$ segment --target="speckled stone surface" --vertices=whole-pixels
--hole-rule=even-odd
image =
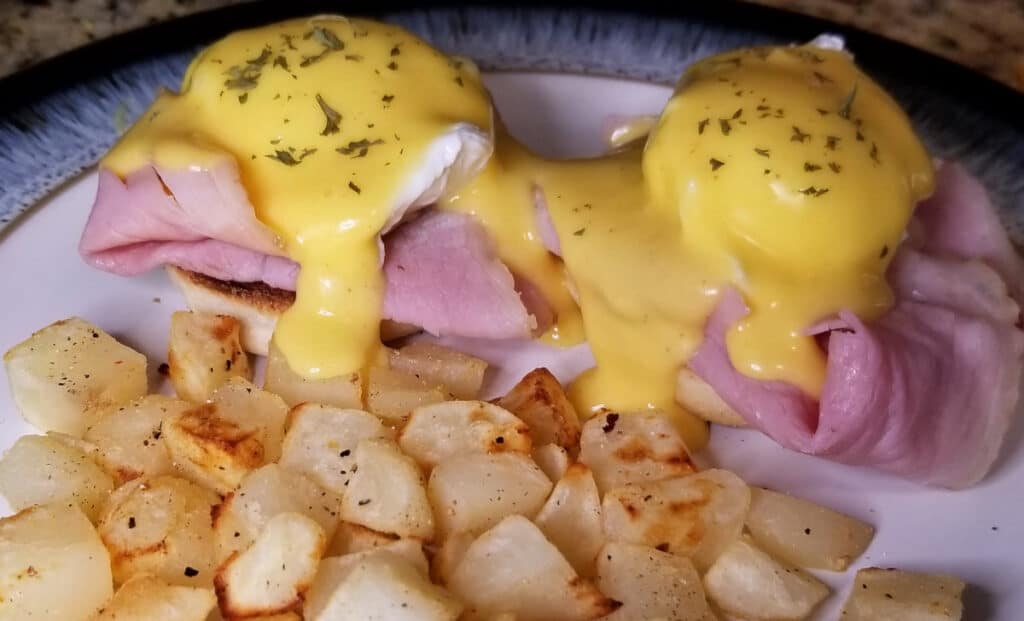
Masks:
[[[1024,91],[1024,0],[750,0],[754,2],[821,17],[848,24],[908,43],[966,65]],[[91,41],[151,23],[233,3],[240,0],[0,0],[0,75],[4,75]]]

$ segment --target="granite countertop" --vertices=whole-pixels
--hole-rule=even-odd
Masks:
[[[1024,0],[749,0],[757,3],[779,7],[853,25],[924,49],[976,69],[1024,92]],[[241,0],[3,0],[0,4],[0,77],[88,42],[151,23],[233,3]]]

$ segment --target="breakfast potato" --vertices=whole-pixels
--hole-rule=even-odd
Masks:
[[[153,477],[173,473],[172,463],[164,444],[163,427],[165,421],[194,407],[189,402],[160,395],[148,395],[129,404],[106,408],[84,434],[84,439],[98,447],[97,461],[115,480],[118,485],[139,477]]]
[[[197,403],[205,402],[214,391],[232,377],[252,379],[248,358],[240,343],[241,322],[232,316],[186,311],[177,311],[172,314],[168,350],[169,377],[178,397]]]
[[[446,460],[433,469],[428,482],[428,494],[435,513],[440,533],[467,532],[478,534],[492,527],[510,515],[522,515],[532,519],[539,512],[552,488],[552,483],[528,456],[517,453],[501,453],[491,454],[478,453],[457,456]]]
[[[535,462],[553,483],[557,483],[564,475],[569,466],[572,462],[566,449],[556,444],[546,444],[535,448],[531,452],[531,456]]]
[[[217,406],[221,417],[242,427],[256,427],[260,432],[260,442],[263,447],[264,459],[266,463],[278,461],[281,456],[283,439],[289,408],[278,395],[259,389],[247,380],[237,377],[231,378],[212,394],[210,401]]]
[[[524,517],[514,515],[506,518],[471,544],[451,576],[448,586],[467,606],[466,620],[485,620],[498,613],[513,613],[518,621],[547,621],[551,619],[570,621],[595,619],[613,611],[617,605],[589,582],[579,577],[567,560],[533,523]]]
[[[607,596],[623,604],[606,618],[607,621],[626,621],[656,619],[671,621],[716,621],[715,617],[706,600],[700,577],[690,559],[634,544],[612,542],[605,545],[597,554],[597,587]]]
[[[892,569],[866,568],[857,572],[849,598],[845,602],[841,615],[843,621],[959,621],[963,614],[962,594],[966,584],[955,576],[930,574]]]
[[[175,471],[183,477],[224,495],[235,489],[247,473],[265,464],[263,440],[265,432],[256,425],[240,424],[226,418],[222,407],[214,403],[206,403],[169,418],[163,426],[163,439]]]
[[[325,556],[340,556],[362,552],[386,546],[402,539],[397,534],[380,532],[355,523],[340,521],[337,525],[334,535],[329,544]]]
[[[683,440],[667,417],[656,412],[637,412],[627,414],[607,413],[594,416],[585,423],[581,436],[579,461],[587,465],[593,472],[599,489],[603,493],[626,484],[653,481],[690,474],[695,470]]]
[[[456,568],[475,539],[471,533],[458,532],[449,534],[431,558],[430,569],[431,578],[440,584],[447,585]]]
[[[708,597],[724,612],[733,616],[754,621],[786,621],[804,619],[830,594],[827,586],[803,570],[781,563],[756,547],[750,539],[744,537],[736,539],[719,557],[704,576],[704,584]]]
[[[746,526],[757,545],[774,557],[800,567],[842,571],[854,560],[862,554],[873,538],[874,528],[864,522],[813,503],[770,490],[752,487],[750,509],[746,521]]]
[[[249,548],[232,556],[218,569],[214,582],[222,614],[229,619],[269,615],[301,610],[305,594],[316,575],[319,563],[326,548],[327,540],[323,530],[317,522],[299,513],[284,512],[270,518]]]
[[[604,497],[602,507],[604,531],[608,540],[647,545],[663,551],[691,558],[698,570],[705,571],[715,560],[741,533],[750,502],[749,487],[732,472],[712,469],[688,476],[625,486],[611,490]]]
[[[712,387],[688,368],[684,366],[679,370],[675,391],[675,398],[677,402],[690,412],[709,422],[734,427],[747,427],[746,421],[729,406],[715,391]]]
[[[444,401],[448,396],[441,386],[429,383],[413,375],[386,367],[377,366],[370,369],[367,373],[366,404],[369,411],[393,425],[401,425],[407,420],[411,411],[418,407]]]
[[[391,351],[389,357],[389,368],[411,375],[431,384],[443,386],[446,393],[455,399],[466,400],[476,399],[482,385],[487,365],[485,361],[443,346],[421,341],[406,345],[400,349]]]
[[[283,467],[304,474],[325,489],[340,497],[344,495],[355,464],[355,451],[360,441],[366,439],[389,439],[395,434],[375,416],[361,410],[339,409],[331,406],[308,403],[294,408],[289,415],[289,425],[284,440],[280,463]]]
[[[264,389],[281,397],[290,408],[306,402],[322,404],[338,408],[354,408],[358,409],[363,408],[362,379],[359,373],[322,379],[308,379],[293,371],[281,352],[271,344],[266,364]]]
[[[0,460],[0,492],[14,510],[21,510],[37,504],[52,503],[71,503],[77,505],[91,521],[95,522],[105,499],[114,487],[113,479],[89,456],[77,448],[50,436],[29,435],[20,437]]]
[[[518,418],[503,408],[481,401],[451,401],[417,408],[413,410],[407,423],[399,434],[399,443],[403,451],[412,457],[423,467],[429,470],[448,457],[469,453],[496,453],[512,451],[529,454],[532,447],[529,428]]]
[[[62,621],[88,621],[113,595],[110,559],[96,531],[83,512],[75,504],[53,503],[32,507],[0,521],[0,618],[12,620],[33,619],[58,619]]]
[[[377,531],[426,540],[432,539],[434,535],[434,516],[427,496],[426,485],[422,472],[412,459],[402,453],[393,441],[380,439],[361,440],[356,449],[354,470],[343,498],[340,514],[343,520],[361,525]]]
[[[572,464],[556,485],[534,521],[544,534],[562,553],[580,575],[588,578],[594,576],[596,555],[605,542],[602,524],[601,501],[593,475],[587,467],[581,464]]]
[[[221,563],[233,553],[242,551],[249,547],[271,518],[282,513],[299,513],[316,521],[323,530],[326,538],[332,537],[337,526],[340,498],[324,490],[303,475],[286,469],[277,464],[268,464],[246,475],[237,489],[226,497],[214,512],[213,525],[217,563]]]
[[[114,596],[91,621],[206,621],[216,604],[216,597],[212,589],[173,585],[152,576],[140,574],[129,580],[118,589]]]
[[[578,449],[581,431],[581,427],[578,415],[557,378],[547,368],[538,368],[527,374],[504,396],[497,401],[498,405],[512,412],[527,424],[534,442],[538,444],[557,444],[575,453]]]
[[[80,437],[104,408],[128,402],[147,394],[146,360],[143,355],[122,344],[92,324],[76,317],[54,323],[38,331],[3,355],[14,403],[23,417],[41,431],[56,431]]]
[[[104,507],[97,528],[100,536],[109,553],[115,582],[121,585],[134,575],[147,572],[172,584],[187,586],[208,587],[213,583],[214,551],[211,511],[220,500],[216,494],[193,483],[176,477],[164,476],[151,479],[137,479],[125,484],[113,492]]]
[[[464,606],[441,587],[431,584],[424,573],[405,557],[390,550],[379,549],[364,553],[325,559],[308,594],[305,610],[305,621],[363,621],[374,619],[393,621],[454,621],[459,618]]]
[[[343,559],[343,564],[353,565],[363,559],[373,556],[378,552],[386,552],[400,557],[424,577],[429,577],[429,563],[422,543],[418,540],[406,538],[404,539],[395,539],[385,544],[372,547],[356,552],[330,557]]]

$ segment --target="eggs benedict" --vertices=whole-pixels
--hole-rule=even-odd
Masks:
[[[471,62],[446,57],[401,28],[362,20],[318,16],[236,33],[201,52],[187,71],[179,94],[164,93],[101,163],[100,189],[80,246],[84,257],[99,268],[127,275],[168,264],[193,308],[226,312],[245,318],[248,348],[265,353],[270,338],[296,372],[313,379],[357,372],[369,365],[395,323],[432,333],[494,340],[537,339],[560,348],[587,343],[597,364],[573,381],[569,394],[579,412],[659,410],[671,412],[692,451],[707,443],[707,423],[676,402],[679,373],[699,378],[743,419],[791,448],[854,463],[866,463],[939,484],[959,485],[985,470],[1017,397],[1024,338],[1008,318],[1017,303],[1005,288],[1014,276],[1004,271],[969,276],[991,280],[998,315],[971,307],[972,329],[1003,345],[993,354],[1006,369],[999,402],[954,402],[986,412],[971,436],[987,457],[942,471],[928,460],[957,450],[941,433],[919,441],[926,409],[944,429],[956,427],[956,411],[916,396],[942,378],[909,386],[910,365],[940,368],[944,352],[965,345],[947,340],[933,307],[960,293],[924,294],[916,275],[929,267],[906,257],[928,254],[929,242],[911,233],[936,185],[936,168],[899,105],[843,51],[810,45],[757,47],[703,59],[687,70],[662,114],[612,135],[618,148],[606,156],[581,160],[545,160],[518,143],[494,117],[489,96]],[[854,381],[882,401],[861,401],[841,389]],[[874,412],[879,436],[857,436]],[[900,388],[887,398],[865,379]],[[927,335],[907,332],[915,320],[931,327]],[[966,306],[941,309],[959,318]],[[1000,253],[1002,266],[1020,263]]]
[[[473,65],[444,56],[404,30],[376,22],[322,16],[235,33],[204,50],[188,68],[179,94],[164,93],[103,160],[100,167],[124,180],[151,167],[182,209],[209,210],[204,226],[216,229],[217,239],[301,266],[294,274],[296,297],[277,323],[274,341],[296,370],[306,375],[328,377],[358,370],[379,346],[380,311],[384,297],[380,237],[413,211],[434,202],[446,187],[460,185],[484,165],[491,151],[491,104]],[[208,171],[214,179],[200,192],[186,171]],[[229,199],[236,204],[231,210],[210,208]]]

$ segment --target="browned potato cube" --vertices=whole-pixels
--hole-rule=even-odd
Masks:
[[[115,490],[104,507],[98,525],[98,531],[109,553],[115,583],[122,584],[135,575],[147,572],[175,585],[210,587],[213,581],[214,553],[212,522],[212,509],[220,500],[216,494],[184,479],[164,476],[146,480],[136,479]]]
[[[170,379],[179,397],[197,403],[207,400],[214,391],[232,377],[252,378],[248,359],[240,343],[241,324],[236,318],[224,315],[179,311],[172,314],[168,352],[168,360]]]
[[[242,426],[222,416],[220,406],[209,402],[175,416],[165,423],[163,430],[165,445],[175,468],[181,475],[222,495],[229,493],[237,487],[245,475],[265,463],[265,455],[262,430],[255,426]]]
[[[578,450],[581,431],[581,426],[578,415],[557,378],[547,368],[539,368],[532,371],[521,380],[504,396],[498,400],[498,405],[512,412],[527,424],[535,444],[540,445],[552,443],[562,446],[575,455]]]

